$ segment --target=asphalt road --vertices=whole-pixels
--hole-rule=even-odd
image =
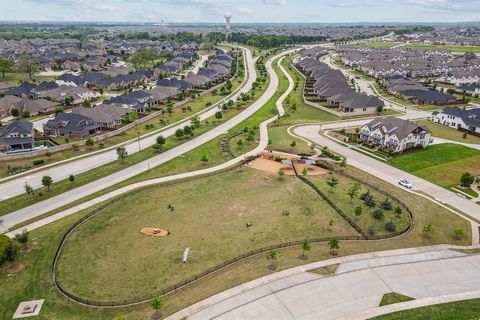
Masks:
[[[270,77],[270,82],[268,87],[264,94],[255,101],[250,107],[231,119],[202,135],[190,140],[183,144],[147,160],[105,177],[88,184],[74,189],[41,202],[0,217],[0,231],[5,231],[17,224],[36,217],[89,195],[107,188],[118,183],[164,163],[198,147],[226,132],[258,111],[274,95],[278,88],[279,79],[272,67],[272,61],[286,53],[284,52],[270,59],[266,64],[267,71]],[[249,74],[255,75],[254,62],[249,51],[247,51],[247,57]],[[177,179],[186,176],[199,174],[195,172],[177,176]],[[249,87],[255,81],[253,77],[248,77]],[[90,203],[78,206],[74,209],[89,207]],[[105,197],[98,197],[94,202],[103,201]],[[60,215],[71,214],[72,211],[67,210]],[[260,129],[266,132],[266,124]]]
[[[25,192],[24,186],[26,182],[35,189],[42,187],[41,181],[42,177],[46,175],[51,176],[54,181],[66,179],[71,174],[76,175],[93,169],[113,161],[117,160],[116,149],[103,152],[99,152],[90,156],[83,157],[77,160],[73,160],[65,163],[28,173],[17,178],[9,179],[0,183],[0,201],[7,199]],[[190,124],[190,121],[187,119],[158,132],[157,134],[142,138],[138,141],[132,141],[125,144],[124,146],[130,155],[151,146],[156,143],[156,136],[161,135],[167,138],[174,135],[176,130]],[[235,100],[239,97],[241,93],[245,93],[250,90],[257,77],[255,70],[254,60],[251,55],[250,51],[246,51],[247,66],[248,70],[245,85],[230,98]],[[199,113],[199,117],[202,121],[213,116],[219,110],[218,107],[214,107]],[[151,166],[158,162],[152,157]],[[37,122],[42,126],[42,121],[47,122],[48,118]],[[156,158],[159,158],[166,153],[164,153]]]

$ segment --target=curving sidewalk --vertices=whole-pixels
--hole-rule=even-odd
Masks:
[[[180,179],[202,175],[225,169],[242,161],[249,156],[258,154],[268,146],[268,125],[279,117],[275,116],[259,124],[260,136],[259,145],[254,149],[241,156],[237,157],[217,166],[200,170],[144,181],[126,186],[103,195],[37,221],[19,229],[5,233],[11,237],[25,229],[32,230],[100,203],[118,196],[126,192],[145,186],[157,184]],[[134,166],[110,176],[55,197],[40,203],[1,217],[3,226],[7,228],[45,213],[100,190],[108,187],[126,179],[124,175],[133,176],[146,170],[151,166],[155,166],[165,162],[165,160],[158,164],[150,164],[154,161],[150,160]],[[183,153],[193,149],[222,134],[252,115],[267,103],[278,88],[279,79],[272,67],[273,61],[296,50],[292,49],[281,53],[267,61],[266,65],[270,78],[270,83],[267,90],[251,107],[240,114],[219,126],[220,129],[215,132],[208,132],[180,146],[165,152],[169,160]],[[288,94],[283,94],[276,103],[281,105]],[[293,89],[293,81],[290,77],[289,88]],[[45,202],[50,202],[47,206],[40,206]],[[180,149],[185,151],[179,153],[174,149]],[[279,114],[283,111],[279,109]],[[55,200],[60,197],[60,201]]]

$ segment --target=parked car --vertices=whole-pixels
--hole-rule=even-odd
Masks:
[[[399,182],[400,185],[409,189],[410,189],[414,186],[411,183],[404,179],[400,179]]]

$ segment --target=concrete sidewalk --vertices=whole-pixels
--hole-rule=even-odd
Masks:
[[[342,318],[351,319],[363,312],[367,315],[380,313],[378,306],[383,295],[390,292],[396,292],[418,299],[418,305],[427,301],[431,304],[449,298],[475,295],[480,285],[480,255],[468,255],[452,250],[447,246],[430,246],[432,247],[415,248],[369,253],[331,259],[293,268],[272,274],[218,294],[178,312],[167,319],[176,320],[186,317],[197,320],[206,319],[334,319]],[[337,263],[341,264],[334,276],[323,276],[306,271]],[[414,301],[404,306],[416,305]],[[389,311],[384,306],[383,311]]]

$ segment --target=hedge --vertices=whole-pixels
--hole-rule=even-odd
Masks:
[[[7,236],[3,234],[0,234],[0,264],[2,264],[6,259],[7,252],[8,250],[12,245],[11,239]]]

